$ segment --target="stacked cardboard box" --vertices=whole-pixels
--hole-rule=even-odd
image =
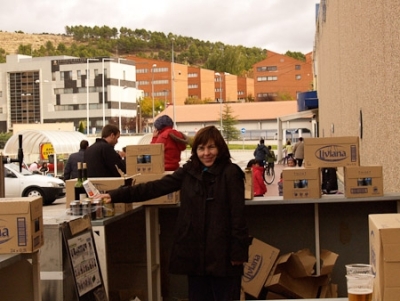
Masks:
[[[43,222],[42,201],[41,197],[27,197],[23,198],[0,198],[0,254],[13,253],[31,253],[40,249],[43,244]]]
[[[284,187],[283,198],[287,199],[320,198],[321,194],[321,168],[335,168],[344,167],[344,174],[345,196],[349,198],[360,197],[383,196],[383,189],[382,166],[360,166],[359,149],[359,137],[331,137],[329,138],[304,138],[304,169],[295,168],[283,170]]]
[[[372,301],[397,301],[400,297],[400,214],[371,214],[369,217],[369,232],[370,254],[370,263],[373,268],[373,272],[375,276]]]

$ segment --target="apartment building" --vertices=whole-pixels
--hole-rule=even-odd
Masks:
[[[311,53],[306,54],[306,61],[301,61],[288,56],[279,54],[271,51],[267,51],[267,58],[253,65],[255,101],[267,101],[280,100],[297,99],[297,93],[308,91],[313,89],[312,82],[313,84]]]
[[[207,100],[217,100],[222,99],[223,102],[232,102],[243,101],[249,96],[254,96],[254,82],[252,78],[242,77],[221,72],[221,73],[199,67],[187,65],[132,56],[127,56],[126,59],[133,61],[136,65],[138,87],[144,91],[144,96],[162,99],[169,104],[184,105],[188,98]]]
[[[12,130],[14,124],[27,123],[40,123],[73,122],[77,129],[80,123],[85,124],[85,128],[91,132],[100,130],[104,124],[111,123],[119,124],[121,128],[128,127],[130,120],[136,116],[136,102],[139,92],[136,88],[136,71],[134,63],[128,60],[116,58],[80,58],[68,56],[41,57],[35,58],[24,55],[7,55],[6,63],[0,64],[0,131],[5,132]]]

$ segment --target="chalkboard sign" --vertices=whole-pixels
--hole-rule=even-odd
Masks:
[[[108,301],[102,278],[92,230],[89,216],[83,216],[83,217],[63,223],[61,227],[68,257],[70,263],[74,278],[75,287],[79,301]]]

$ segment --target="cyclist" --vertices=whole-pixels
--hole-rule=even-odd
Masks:
[[[271,170],[274,171],[274,164],[277,160],[277,159],[273,150],[272,151],[272,147],[270,145],[267,147],[269,152],[268,153],[266,156],[266,160],[268,165],[267,166],[267,175],[270,175]]]
[[[266,147],[264,143],[264,139],[260,138],[259,143],[254,151],[253,156],[254,154],[255,160],[257,160],[260,166],[264,166],[264,162],[266,157],[268,156],[269,152],[268,148]]]

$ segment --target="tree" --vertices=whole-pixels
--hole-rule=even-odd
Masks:
[[[79,124],[79,129],[78,130],[79,132],[84,134],[85,132],[85,127],[83,123],[85,122],[81,121]]]
[[[240,131],[234,126],[238,123],[237,118],[237,116],[232,116],[232,108],[227,104],[225,104],[223,109],[222,116],[222,125],[224,137],[229,145],[229,141],[234,140],[239,140],[240,138]],[[219,119],[219,122],[221,122],[221,119]]]
[[[11,138],[12,134],[11,132],[6,133],[2,132],[0,134],[0,149],[3,149],[9,138]]]

